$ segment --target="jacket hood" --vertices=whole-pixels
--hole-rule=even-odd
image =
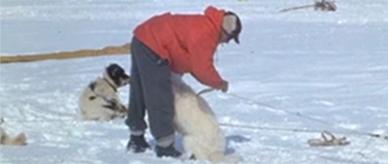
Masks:
[[[205,9],[204,14],[205,12],[205,16],[207,16],[211,21],[217,30],[217,31],[221,29],[223,18],[225,14],[225,10],[219,9],[216,8],[212,6],[209,6]]]

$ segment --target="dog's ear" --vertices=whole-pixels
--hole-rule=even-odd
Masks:
[[[109,68],[120,67],[117,63],[112,63],[107,67]]]
[[[118,64],[114,63],[112,64],[110,64],[106,69],[109,75],[114,78],[114,77],[118,77],[120,73],[121,70],[123,70]]]

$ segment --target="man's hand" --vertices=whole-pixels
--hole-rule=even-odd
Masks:
[[[223,83],[220,88],[217,88],[220,90],[225,93],[226,92],[228,91],[228,85],[229,85],[227,81],[223,81]]]

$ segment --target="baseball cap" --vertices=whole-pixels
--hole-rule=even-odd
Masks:
[[[225,31],[227,35],[235,40],[235,42],[239,44],[239,36],[242,29],[241,21],[240,20],[238,16],[234,12],[228,11],[227,11],[224,16],[222,26],[223,30]]]

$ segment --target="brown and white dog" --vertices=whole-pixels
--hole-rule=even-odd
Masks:
[[[27,139],[25,134],[23,133],[21,133],[14,137],[8,135],[3,128],[0,127],[0,145],[26,145],[27,143]]]
[[[129,84],[130,77],[126,74],[124,69],[117,64],[110,64],[105,70],[102,78],[100,77],[90,83],[87,88],[85,88],[79,99],[79,105],[81,112],[82,118],[85,120],[93,120],[106,121],[111,120],[118,117],[125,117],[128,111],[126,106],[122,104],[117,93],[117,89],[126,85]]]
[[[190,152],[197,160],[207,160],[213,163],[236,163],[239,161],[239,157],[235,156],[226,156],[225,151],[226,147],[225,138],[222,131],[219,126],[217,119],[211,108],[204,98],[194,92],[193,89],[184,82],[179,75],[172,74],[172,86],[175,99],[175,112],[174,123],[178,132],[183,136],[183,145],[186,152]]]

